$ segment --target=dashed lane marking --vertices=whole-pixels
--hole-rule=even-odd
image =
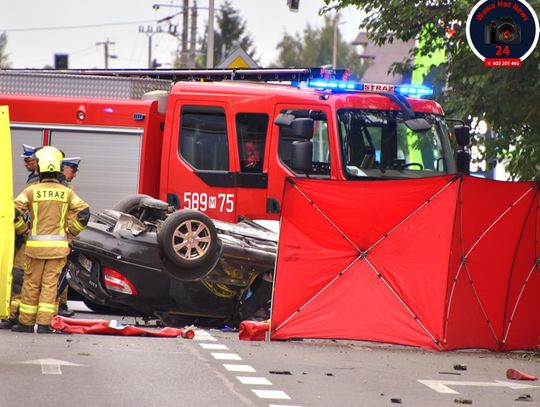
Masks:
[[[206,341],[215,342],[218,340],[217,339],[207,332],[202,330],[195,330],[195,337],[192,339],[199,341]]]
[[[269,380],[264,377],[260,377],[242,376],[237,376],[237,378],[242,384],[255,385],[272,385],[272,384]]]
[[[217,342],[217,339],[207,332],[203,330],[196,330],[194,340],[200,341],[200,345],[203,349],[212,350],[229,350],[228,346],[218,343],[202,343],[205,342]],[[274,400],[290,400],[291,398],[288,394],[280,390],[272,390],[250,389],[254,394],[261,399]],[[235,376],[243,384],[251,386],[271,386],[272,384],[267,378],[255,376]],[[229,372],[246,373],[256,373],[256,371],[252,366],[243,364],[231,364],[223,363],[224,368]],[[209,352],[217,360],[239,361],[243,359],[237,353],[219,352]],[[269,407],[301,407],[303,406],[297,405],[269,404]]]
[[[220,344],[212,344],[200,343],[200,346],[205,349],[212,350],[229,350],[229,349],[226,345]]]
[[[253,391],[259,398],[270,399],[276,399],[289,400],[290,398],[284,391],[278,390],[264,390],[252,389],[252,393]]]
[[[240,356],[238,354],[230,353],[219,353],[211,352],[211,354],[215,359],[220,360],[242,360]]]
[[[223,364],[223,365],[228,371],[233,372],[238,372],[253,373],[256,371],[255,370],[252,366],[248,365],[243,365],[227,364]]]

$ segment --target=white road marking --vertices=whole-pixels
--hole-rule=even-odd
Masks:
[[[243,365],[227,364],[223,364],[223,365],[228,371],[235,372],[240,372],[251,373],[255,372],[255,370],[252,366],[248,365]]]
[[[453,394],[458,394],[460,393],[447,386],[468,386],[491,387],[507,387],[511,389],[522,389],[535,388],[540,386],[535,386],[527,384],[503,381],[487,382],[459,381],[435,380],[417,380],[421,383],[440,393]]]
[[[20,364],[37,364],[41,365],[42,374],[46,374],[61,375],[62,373],[61,366],[86,366],[84,365],[78,364],[60,360],[47,358],[49,359],[41,359],[19,362],[14,362]]]
[[[199,341],[208,341],[213,342],[218,341],[212,335],[207,332],[203,330],[195,330],[195,337],[192,339]]]
[[[255,377],[241,376],[237,376],[237,378],[242,384],[255,385],[272,385],[272,384],[269,380],[264,377]]]
[[[289,400],[290,398],[285,392],[278,390],[262,390],[252,389],[252,390],[259,398],[270,399],[278,399]]]
[[[220,360],[242,360],[240,356],[238,354],[230,353],[217,353],[211,352],[211,354],[215,359]]]
[[[229,349],[226,345],[218,344],[212,344],[200,343],[200,346],[205,349],[216,350],[229,350]]]

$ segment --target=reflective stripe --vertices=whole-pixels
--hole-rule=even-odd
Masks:
[[[37,247],[54,248],[68,248],[69,246],[68,242],[69,241],[66,240],[62,241],[27,241],[26,244],[27,247],[32,247],[39,248]]]
[[[56,306],[55,304],[45,303],[39,303],[39,305],[38,312],[51,313],[56,313]]]
[[[75,219],[72,224],[72,227],[79,232],[80,232],[84,229],[84,225],[81,224],[78,219]]]
[[[34,218],[32,226],[32,235],[36,235],[37,233],[37,228],[38,210],[38,205],[35,201],[32,205],[33,205]]]
[[[11,302],[11,306],[19,306],[20,302],[20,300],[12,300]]]
[[[37,314],[38,310],[38,306],[34,305],[25,304],[21,302],[19,306],[19,311],[23,313],[30,314]]]
[[[62,206],[61,217],[59,227],[60,233],[63,235],[65,235],[65,229],[64,231],[65,225],[65,218],[68,206],[67,203],[63,203]]]
[[[62,235],[55,235],[51,234],[49,235],[32,235],[28,237],[28,241],[61,241],[66,240],[66,237]]]

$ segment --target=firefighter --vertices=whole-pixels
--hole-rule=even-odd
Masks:
[[[26,266],[25,243],[25,239],[23,235],[17,235],[15,241],[15,252],[12,273],[12,289],[10,307],[10,314],[9,319],[0,321],[0,329],[10,329],[16,323],[16,316],[19,306],[23,281],[23,277]],[[23,154],[19,157],[23,158],[25,167],[29,173],[26,182],[26,186],[28,186],[39,181],[39,177],[36,168],[36,160],[34,156],[35,147],[29,145],[23,144]]]
[[[40,182],[29,186],[15,199],[16,216],[15,221],[15,229],[18,234],[28,233],[26,248],[28,263],[25,271],[17,324],[13,325],[12,331],[32,333],[37,322],[37,333],[52,333],[56,332],[50,326],[51,319],[56,313],[56,299],[58,279],[69,252],[69,240],[81,232],[88,222],[90,214],[88,206],[75,192],[61,184],[58,179],[61,170],[62,152],[54,147],[48,146],[36,149],[35,154]],[[29,212],[29,227],[23,218],[23,214]]]
[[[71,157],[69,158],[64,158],[61,164],[61,168],[62,172],[60,175],[60,182],[67,187],[71,188],[71,182],[76,176],[81,161],[80,157]],[[58,310],[58,315],[65,317],[71,317],[74,315],[74,311],[70,310],[67,303],[68,297],[68,287],[66,284],[66,288],[62,292],[59,297]]]

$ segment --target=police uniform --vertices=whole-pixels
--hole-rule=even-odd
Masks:
[[[26,188],[15,200],[16,215],[15,228],[18,234],[24,233],[29,229],[23,218],[25,212],[29,213],[30,232],[26,244],[26,255],[29,261],[24,276],[18,322],[11,330],[18,332],[34,332],[34,324],[38,323],[38,333],[51,333],[50,325],[52,317],[56,314],[56,294],[59,275],[66,262],[66,258],[70,251],[66,230],[73,236],[78,235],[87,224],[90,214],[88,206],[75,192],[61,184],[57,178],[60,171],[60,162],[63,154],[54,147],[44,147],[35,153],[38,163],[41,181]]]
[[[64,317],[72,317],[75,313],[71,310],[69,310],[67,302],[68,300],[68,286],[59,294],[58,303],[58,314]],[[72,168],[73,172],[77,172],[80,164],[81,158],[79,157],[71,157],[69,158],[64,158],[61,164],[62,171],[67,166]],[[65,186],[69,188],[72,188],[70,180],[69,182],[62,172],[59,177],[60,182]],[[68,219],[69,224],[70,219]]]

